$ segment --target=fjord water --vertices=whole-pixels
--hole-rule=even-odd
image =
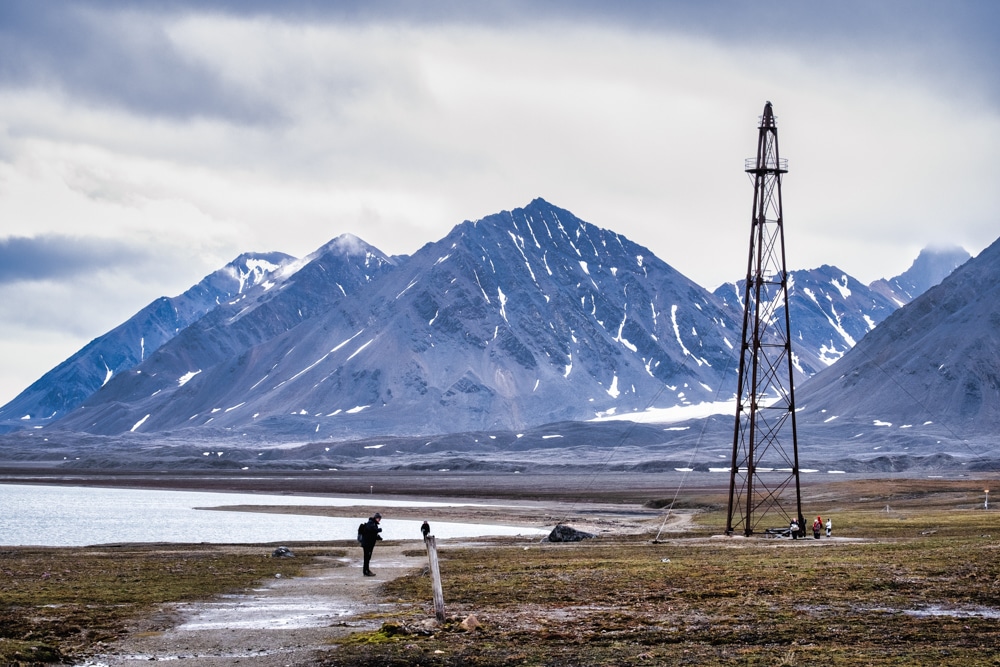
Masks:
[[[385,517],[381,523],[385,540],[420,539],[420,521],[391,519],[391,507],[427,507],[429,519],[433,508],[447,503],[397,501],[374,498],[326,498],[298,496],[81,487],[0,484],[0,546],[81,546],[117,543],[265,543],[309,541],[354,540],[358,525],[367,515],[354,518],[306,516],[197,509],[236,505],[281,506],[364,506],[368,513],[380,511]],[[433,522],[435,535],[440,539],[477,537],[488,535],[522,535],[536,537],[546,534],[543,530],[520,527],[438,522]]]

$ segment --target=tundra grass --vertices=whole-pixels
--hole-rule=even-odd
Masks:
[[[246,588],[261,580],[282,573],[289,576],[298,573],[303,564],[300,560],[269,558],[271,548],[170,545],[134,545],[113,547],[57,548],[0,547],[0,665],[25,665],[68,661],[74,656],[120,636],[131,622],[152,612],[162,604],[209,597],[214,594]]]
[[[845,503],[834,512],[834,540],[705,537],[724,525],[725,517],[713,512],[700,515],[700,526],[686,536],[667,536],[655,544],[648,535],[614,540],[604,538],[575,544],[497,544],[490,548],[440,549],[448,622],[435,627],[424,620],[433,616],[429,576],[416,574],[383,585],[385,597],[412,605],[377,632],[356,635],[332,649],[323,663],[331,667],[345,665],[695,665],[1000,665],[1000,529],[995,512],[972,507],[960,497],[932,498],[938,491],[926,490],[905,501],[897,496],[886,511],[884,498]],[[473,614],[481,626],[468,631],[457,623]],[[844,511],[848,505],[870,509]]]
[[[1000,514],[982,509],[982,488],[970,482],[872,480],[804,489],[804,505],[833,518],[834,541],[718,537],[725,524],[725,498],[695,493],[678,505],[697,512],[695,525],[680,534],[663,533],[656,544],[651,534],[564,544],[496,540],[484,548],[439,548],[448,621],[441,625],[426,624],[433,617],[429,576],[417,573],[382,585],[379,631],[354,635],[329,650],[325,665],[697,665],[1000,665]],[[71,661],[147,621],[163,604],[244,589],[278,573],[290,576],[309,563],[310,549],[295,548],[297,560],[269,559],[271,548],[199,545],[129,545],[70,549],[0,548],[0,665],[22,665]],[[473,614],[481,626],[469,631],[458,623]]]

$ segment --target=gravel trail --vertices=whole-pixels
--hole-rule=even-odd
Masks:
[[[426,565],[427,557],[403,556],[404,551],[414,553],[417,545],[409,543],[377,547],[371,564],[376,577],[363,577],[361,571],[361,550],[355,547],[346,558],[321,557],[301,577],[278,577],[242,594],[217,597],[207,601],[169,605],[131,630],[128,636],[78,665],[82,667],[118,667],[167,661],[210,667],[230,666],[279,667],[315,664],[316,652],[329,649],[329,641],[355,632],[377,628],[381,622],[358,617],[393,605],[380,601],[377,589],[380,584]]]

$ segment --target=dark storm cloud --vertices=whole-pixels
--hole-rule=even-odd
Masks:
[[[179,52],[169,38],[156,14],[137,12],[148,5],[135,5],[135,12],[125,3],[43,3],[13,0],[0,3],[0,85],[7,87],[49,87],[61,90],[88,105],[121,107],[142,115],[179,118],[202,117],[221,117],[243,123],[271,122],[279,117],[275,107],[267,101],[239,89]]]
[[[166,6],[194,11],[211,11],[238,16],[262,16],[291,21],[434,24],[475,24],[502,28],[541,21],[586,22],[645,31],[668,31],[709,36],[736,44],[748,44],[768,48],[812,46],[835,58],[859,46],[880,49],[917,45],[915,57],[925,59],[927,65],[938,64],[945,54],[959,48],[961,64],[970,69],[992,72],[1000,54],[1000,40],[996,40],[996,26],[1000,24],[1000,3],[990,0],[952,0],[946,4],[936,0],[842,0],[836,3],[788,3],[778,6],[747,0],[721,0],[710,2],[691,2],[687,0],[562,0],[507,0],[503,2],[483,3],[460,0],[380,0],[282,0],[182,0]],[[138,5],[110,0],[92,0],[96,6],[117,7]]]
[[[1000,3],[987,0],[958,0],[946,4],[929,0],[845,0],[834,5],[794,3],[778,8],[756,2],[734,0],[706,3],[623,0],[612,4],[601,0],[511,0],[499,3],[475,3],[453,0],[430,0],[418,3],[407,0],[323,0],[177,0],[173,2],[142,2],[118,0],[81,0],[71,3],[6,0],[0,4],[0,86],[52,86],[88,104],[117,106],[144,115],[175,118],[212,117],[253,124],[281,121],[280,102],[225,80],[202,63],[184,56],[163,29],[167,21],[192,14],[214,14],[302,23],[471,24],[498,27],[522,26],[540,22],[586,22],[638,31],[665,31],[703,36],[741,46],[759,45],[762,49],[805,46],[815,58],[835,59],[858,49],[892,54],[944,82],[952,81],[957,91],[970,77],[980,81],[983,97],[1000,99],[1000,82],[992,71],[1000,56],[1000,40],[995,39],[995,26],[1000,25]]]
[[[136,266],[148,260],[148,253],[120,242],[90,238],[81,238],[57,235],[47,235],[34,238],[20,237],[11,237],[0,239],[0,285],[24,282],[51,280],[61,281],[85,274]]]

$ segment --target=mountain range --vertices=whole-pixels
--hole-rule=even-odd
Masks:
[[[339,238],[293,273],[264,282],[234,303],[225,305],[125,373],[121,373],[58,422],[59,428],[105,435],[197,428],[264,431],[283,438],[436,433],[456,429],[518,429],[553,421],[586,419],[608,411],[630,411],[713,400],[728,374],[736,320],[712,295],[630,240],[581,220],[538,199],[529,206],[459,225],[442,240],[427,245],[403,261],[393,261],[357,239]],[[343,275],[363,258],[381,273],[361,290]],[[329,260],[344,245],[358,251],[339,264]]]
[[[55,422],[102,388],[115,376],[138,366],[163,345],[221,305],[245,294],[279,267],[292,261],[292,257],[279,252],[257,254],[247,252],[206,277],[179,296],[158,298],[116,328],[97,338],[44,375],[0,409],[0,432]]]
[[[464,222],[409,257],[390,257],[349,234],[338,237],[301,261],[275,253],[242,256],[177,298],[158,300],[45,375],[0,410],[0,428],[86,439],[93,436],[145,443],[244,439],[248,442],[369,442],[368,438],[417,438],[427,446],[448,434],[483,433],[480,454],[510,440],[508,451],[538,440],[549,450],[561,434],[530,436],[553,423],[571,424],[602,417],[641,415],[652,409],[683,407],[731,399],[736,386],[733,347],[739,344],[742,310],[739,281],[708,292],[639,245],[537,198],[526,207]],[[921,305],[920,291],[940,281],[969,255],[960,249],[923,252],[907,273],[866,286],[834,267],[789,272],[789,296],[798,384],[829,387],[814,400],[830,401],[837,383],[828,379],[856,347],[898,314]]]

